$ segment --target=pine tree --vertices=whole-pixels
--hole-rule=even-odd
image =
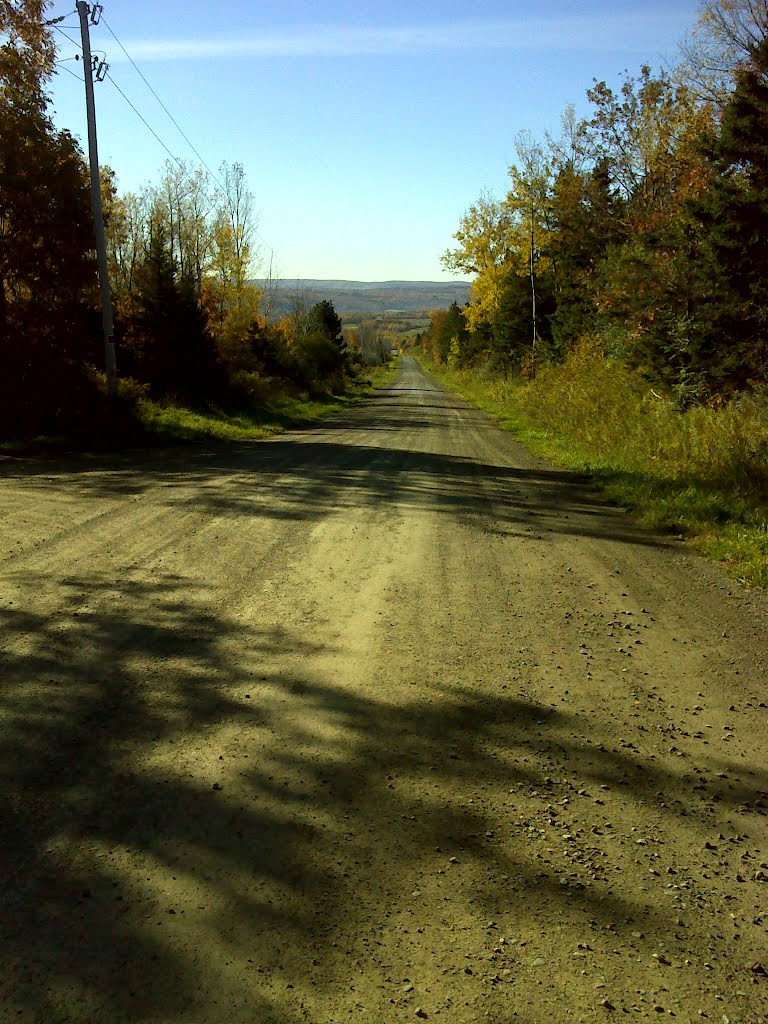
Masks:
[[[556,269],[556,309],[552,319],[552,331],[556,348],[562,354],[593,327],[596,308],[596,270],[610,245],[617,241],[622,203],[611,186],[610,175],[606,162],[602,160],[589,172],[582,174],[576,172],[570,164],[562,168],[555,183],[552,206],[555,229],[550,242],[549,254]]]
[[[330,300],[323,300],[312,307],[308,316],[310,332],[317,332],[327,339],[338,353],[340,368],[346,362],[347,350],[342,331],[342,322]]]
[[[696,355],[697,367],[707,374],[713,391],[728,392],[768,379],[768,157],[768,40],[753,49],[751,62],[738,72],[736,88],[724,112],[718,137],[706,148],[711,175],[708,190],[693,206],[704,233],[700,275],[702,331]]]
[[[160,225],[153,229],[147,253],[137,270],[132,310],[126,321],[126,353],[131,374],[148,384],[156,397],[175,398],[195,404],[222,396],[225,386],[223,369],[216,355],[214,342],[207,328],[206,319],[195,294],[192,281],[178,279],[178,271],[164,227]]]
[[[342,323],[331,301],[325,300],[316,304],[297,321],[294,344],[298,370],[304,382],[311,390],[320,391],[329,388],[336,393],[343,391],[345,373],[350,369],[346,343],[342,331]]]

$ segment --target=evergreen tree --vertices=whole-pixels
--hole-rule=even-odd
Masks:
[[[225,376],[192,283],[187,280],[179,281],[177,268],[171,253],[164,227],[158,226],[153,230],[146,256],[137,270],[133,306],[126,323],[127,356],[131,373],[149,385],[155,396],[175,398],[194,403],[221,397],[225,387]]]
[[[700,273],[702,330],[695,356],[696,367],[707,374],[712,390],[728,392],[768,379],[768,157],[768,40],[753,48],[751,62],[738,72],[735,90],[723,114],[719,134],[706,150],[710,169],[709,186],[701,198],[692,205],[704,232]]]
[[[529,363],[533,356],[531,285],[529,278],[511,272],[505,275],[499,293],[496,313],[492,321],[487,350],[493,367],[501,369],[505,372]],[[537,276],[537,357],[551,354],[551,319],[555,310],[555,303],[552,274],[548,273]]]
[[[342,330],[342,322],[335,309],[332,302],[328,300],[324,300],[311,307],[308,316],[308,329],[310,333],[318,333],[328,340],[338,354],[339,366],[341,367],[346,363],[347,349]]]
[[[350,367],[346,343],[342,331],[342,323],[331,301],[323,300],[310,308],[299,325],[295,341],[297,364],[305,383],[313,390],[321,390],[328,385],[334,393],[343,390],[345,373]]]
[[[554,225],[548,252],[556,269],[556,309],[552,319],[553,340],[558,351],[563,354],[593,326],[596,303],[596,287],[595,272],[610,245],[616,241],[621,203],[611,186],[609,170],[604,161],[599,161],[591,171],[579,175],[569,163],[561,169],[555,182],[552,206]]]

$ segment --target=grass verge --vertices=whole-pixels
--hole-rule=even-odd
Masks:
[[[190,443],[212,441],[239,441],[264,438],[289,429],[303,426],[350,404],[351,398],[330,396],[312,399],[283,396],[275,397],[237,412],[228,412],[216,409],[196,410],[168,403],[160,403],[146,399],[140,401],[137,406],[139,420],[148,439],[166,443]]]
[[[199,411],[180,406],[143,399],[138,402],[139,417],[144,430],[152,437],[167,443],[179,442],[236,441],[264,438],[291,429],[302,427],[358,402],[391,383],[397,373],[398,365],[390,363],[383,366],[365,368],[365,376],[351,383],[347,392],[340,396],[326,395],[315,397],[300,397],[277,394],[247,409],[232,413],[214,409]]]
[[[275,393],[240,410],[194,409],[169,402],[158,402],[146,397],[128,383],[118,422],[113,431],[99,434],[81,431],[59,436],[42,436],[29,440],[0,442],[0,454],[42,454],[68,451],[166,445],[241,441],[265,438],[284,431],[299,428],[359,402],[392,382],[398,371],[398,363],[389,363],[382,366],[367,367],[362,378],[351,382],[344,395],[298,396]],[[104,422],[108,422],[109,410],[104,408]]]
[[[526,448],[560,466],[588,474],[610,499],[630,510],[644,525],[682,537],[704,554],[724,563],[732,575],[743,583],[768,589],[768,398],[750,395],[717,408],[696,407],[683,412],[623,366],[612,363],[588,351],[576,352],[566,365],[544,368],[534,381],[503,379],[479,371],[455,370],[424,361],[424,368],[452,390],[492,416]]]

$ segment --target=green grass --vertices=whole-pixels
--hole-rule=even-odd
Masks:
[[[268,401],[236,413],[229,413],[215,409],[200,411],[168,403],[160,403],[144,399],[137,404],[139,419],[149,437],[168,442],[241,441],[268,437],[285,430],[305,425],[348,405],[350,401],[340,398],[306,399],[283,397],[276,397]]]
[[[274,392],[244,408],[234,411],[215,409],[194,409],[169,402],[158,402],[147,397],[146,389],[130,381],[121,382],[117,415],[105,404],[98,415],[91,414],[89,427],[82,425],[73,433],[0,442],[0,455],[32,455],[91,450],[111,450],[128,447],[154,447],[160,445],[226,443],[265,438],[284,431],[305,426],[333,413],[358,403],[392,382],[398,371],[397,361],[382,366],[366,367],[360,379],[351,382],[344,395],[296,396]]]
[[[505,380],[481,372],[453,370],[427,363],[424,367],[446,385],[492,416],[529,450],[562,467],[588,474],[612,501],[630,510],[643,524],[687,540],[702,553],[724,563],[733,576],[746,584],[768,588],[768,397],[746,396],[717,408],[696,407],[683,412],[620,364],[613,364],[586,349],[576,353],[566,365],[542,369],[535,381]]]
[[[158,403],[148,399],[141,399],[137,406],[141,423],[148,435],[166,442],[242,441],[268,437],[286,430],[302,427],[359,402],[379,388],[386,387],[397,373],[397,365],[391,363],[383,366],[366,368],[362,379],[352,383],[345,395],[337,396],[300,397],[276,394],[246,409],[232,413],[216,410],[199,411],[168,403]]]

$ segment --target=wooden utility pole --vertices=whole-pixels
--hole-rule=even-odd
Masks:
[[[105,364],[108,394],[113,397],[117,390],[117,372],[114,339],[113,319],[100,182],[93,77],[93,63],[90,44],[89,19],[91,8],[85,0],[78,0],[76,6],[80,19],[83,55],[88,129],[91,195],[101,299],[105,354]]]
[[[535,262],[536,258],[535,249],[534,205],[533,193],[531,190],[530,229],[530,273],[532,304],[532,372],[535,377],[536,367],[537,319]]]

